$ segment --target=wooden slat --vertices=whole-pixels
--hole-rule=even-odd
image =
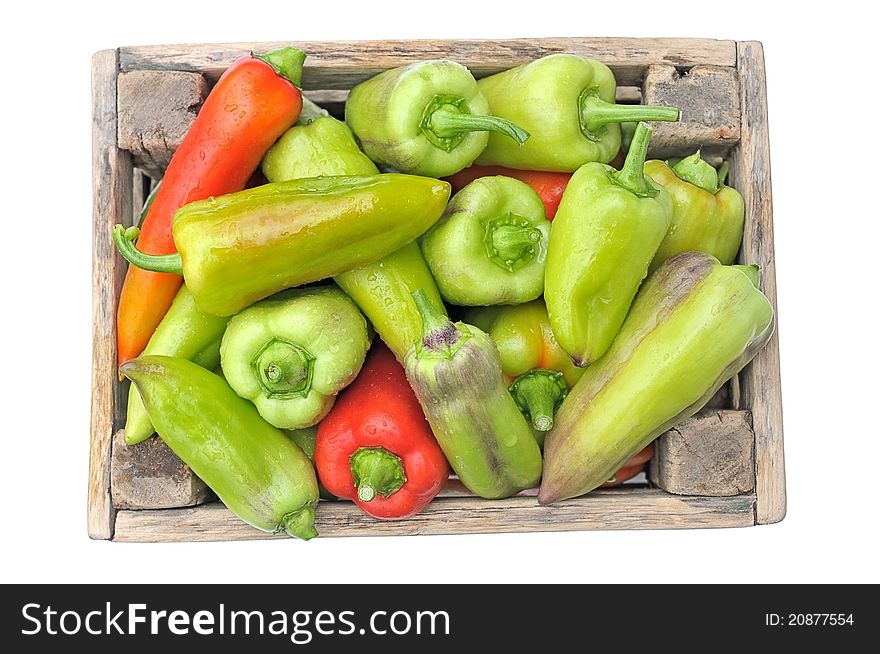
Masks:
[[[741,257],[743,263],[757,263],[761,268],[761,288],[776,309],[776,291],[768,126],[765,73],[762,47],[759,42],[742,42],[737,45],[742,107],[742,136],[740,145],[734,152],[731,168],[732,184],[744,195],[746,214],[746,225]],[[782,415],[777,312],[777,328],[772,338],[741,375],[741,405],[751,410],[756,440],[756,522],[762,524],[778,522],[784,518],[786,510]]]
[[[652,64],[667,64],[682,67],[704,64],[732,67],[736,65],[735,42],[703,39],[633,38],[544,38],[540,39],[480,40],[357,41],[233,43],[120,47],[120,66],[123,71],[150,69],[197,71],[213,81],[237,58],[251,51],[262,52],[287,45],[294,45],[308,53],[303,80],[304,89],[346,89],[385,69],[424,59],[449,58],[468,66],[478,78],[552,53],[567,52],[601,60],[612,68],[620,85],[640,86],[646,67]]]
[[[550,506],[540,506],[533,497],[517,497],[493,501],[470,498],[437,498],[421,513],[404,521],[379,521],[365,514],[350,502],[322,502],[318,510],[316,524],[321,537],[350,536],[398,536],[407,535],[591,530],[600,529],[659,529],[744,527],[754,525],[754,494],[725,498],[677,497],[656,489],[619,489],[593,492],[587,496]],[[155,511],[118,511],[114,540],[129,542],[162,542],[266,539],[272,537],[243,523],[218,502],[193,508]]]
[[[115,415],[123,403],[122,386],[116,382],[116,351],[115,308],[124,273],[123,261],[116,254],[110,236],[110,227],[117,222],[126,223],[131,220],[133,171],[129,154],[117,148],[116,133],[117,126],[116,85],[118,69],[117,50],[105,50],[95,54],[92,61],[93,133],[92,149],[93,159],[93,359],[90,456],[88,493],[88,534],[94,539],[110,539],[113,535],[114,513],[110,497],[110,454]]]

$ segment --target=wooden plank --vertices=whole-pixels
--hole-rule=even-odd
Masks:
[[[776,310],[777,302],[773,232],[769,145],[765,74],[762,45],[758,42],[742,42],[737,44],[742,110],[742,134],[740,146],[734,150],[731,165],[732,185],[742,192],[745,202],[746,220],[741,262],[761,266],[761,288]],[[785,517],[786,501],[778,328],[778,313],[777,328],[772,338],[741,375],[741,404],[751,410],[756,440],[756,523],[763,524],[778,522]]]
[[[665,64],[685,68],[700,64],[731,67],[736,65],[735,42],[705,39],[649,38],[543,38],[537,39],[485,40],[423,40],[231,43],[140,46],[120,48],[120,66],[123,71],[150,69],[194,71],[204,74],[212,83],[237,58],[252,51],[261,52],[292,44],[308,53],[302,84],[304,89],[346,89],[383,70],[423,59],[450,58],[468,66],[478,78],[554,53],[567,52],[601,60],[612,68],[621,86],[637,86],[641,84],[646,67],[653,64]]]
[[[405,535],[561,531],[608,529],[659,529],[744,527],[754,525],[754,494],[725,498],[683,497],[671,495],[657,489],[612,489],[595,491],[584,497],[549,506],[539,506],[534,497],[518,497],[492,501],[475,498],[449,497],[436,499],[420,514],[403,521],[381,521],[368,516],[350,502],[322,502],[317,513],[316,527],[322,537],[351,536],[400,536]],[[257,530],[242,522],[221,504],[213,503],[192,508],[149,511],[118,511],[114,540],[124,542],[163,542],[267,539],[274,536]]]
[[[131,219],[133,170],[129,153],[116,148],[118,55],[116,50],[105,50],[95,54],[92,61],[92,88],[93,110],[92,120],[93,194],[93,355],[91,421],[88,495],[88,534],[94,539],[110,539],[113,535],[114,513],[110,496],[110,453],[115,417],[124,405],[123,386],[116,382],[116,357],[115,308],[124,273],[123,261],[116,253],[110,238],[110,227],[117,222],[126,223]]]

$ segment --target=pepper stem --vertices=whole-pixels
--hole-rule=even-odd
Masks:
[[[451,139],[464,132],[485,131],[500,133],[507,136],[516,141],[518,145],[523,145],[530,136],[527,131],[508,120],[499,117],[487,115],[477,115],[462,113],[456,106],[447,104],[442,106],[433,112],[430,118],[430,127],[434,134],[441,139]]]
[[[401,458],[382,447],[360,447],[350,458],[350,466],[358,499],[364,502],[370,502],[379,494],[385,499],[399,490],[407,481],[403,464]]]
[[[417,289],[411,294],[417,309],[423,321],[423,330],[422,347],[436,353],[441,353],[450,358],[454,355],[463,340],[463,334],[449,319],[445,312],[437,309],[427,296],[423,289]]]
[[[273,337],[260,348],[251,361],[251,369],[262,390],[265,397],[281,399],[296,397],[306,397],[310,392],[314,374],[315,358],[306,348],[285,339]]]
[[[756,288],[760,288],[760,267],[755,264],[750,265],[734,265],[733,267],[743,272],[750,280]]]
[[[509,212],[503,217],[487,222],[484,240],[487,255],[492,262],[510,272],[514,272],[529,263],[535,257],[537,246],[543,237],[543,233],[524,219]]]
[[[720,166],[717,173],[718,177],[718,184],[719,188],[725,185],[729,172],[729,162],[725,159]]]
[[[679,119],[680,113],[678,109],[674,107],[655,105],[622,105],[607,102],[599,98],[594,89],[588,89],[581,94],[579,101],[579,111],[581,132],[588,138],[595,141],[603,137],[606,124],[643,121],[662,121],[673,122]]]
[[[115,246],[122,256],[130,263],[139,268],[150,271],[183,275],[181,254],[177,253],[162,255],[154,255],[145,253],[137,249],[134,243],[138,236],[140,231],[139,227],[130,227],[126,229],[123,225],[118,224],[113,227],[112,236]]]
[[[318,532],[314,524],[315,516],[315,501],[307,504],[300,509],[287,514],[282,518],[278,531],[284,531],[290,536],[304,540],[308,540],[318,535]]]
[[[720,190],[718,173],[714,167],[701,158],[700,149],[694,154],[684,158],[673,166],[672,170],[677,177],[712,194],[716,193]]]
[[[543,432],[549,431],[552,427],[555,412],[568,394],[568,390],[563,373],[554,371],[541,369],[535,369],[518,377],[509,388],[510,392],[524,416],[529,419],[536,430]]]
[[[301,50],[291,47],[283,47],[268,52],[264,54],[255,54],[251,53],[253,57],[265,62],[273,68],[277,74],[283,77],[299,88],[301,81],[303,70],[303,64],[307,55]]]
[[[639,197],[655,197],[659,191],[648,180],[644,172],[644,165],[653,128],[645,122],[640,122],[637,127],[624,164],[621,170],[617,172],[609,172],[610,177],[618,184]]]

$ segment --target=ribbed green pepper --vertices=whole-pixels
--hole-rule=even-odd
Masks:
[[[377,261],[423,234],[440,217],[449,197],[450,184],[432,178],[395,174],[366,177],[327,177],[285,181],[185,205],[175,215],[172,234],[179,253],[159,256],[142,253],[132,245],[138,229],[115,226],[113,236],[118,249],[131,264],[159,272],[182,273],[201,311],[214,315],[230,315],[280,290],[323,279]]]
[[[220,361],[220,343],[229,318],[211,316],[200,311],[187,287],[183,284],[165,316],[150,339],[143,353],[147,355],[164,355],[177,357],[189,360],[204,368],[211,370],[217,367]],[[153,426],[135,387],[131,386],[129,390],[126,421],[124,433],[125,442],[130,445],[139,443],[150,437],[154,432]]]
[[[583,494],[601,485],[632,456],[673,425],[697,412],[715,393],[719,387],[745,366],[768,340],[773,330],[774,312],[769,300],[754,286],[755,267],[722,265],[709,254],[690,252],[671,258],[650,277],[641,289],[624,324],[607,354],[587,369],[556,414],[556,422],[545,441],[545,465],[538,500],[542,505]]]
[[[647,124],[640,123],[621,172],[601,163],[587,163],[574,174],[565,191],[553,224],[553,235],[548,252],[545,281],[545,299],[553,332],[559,343],[579,366],[586,366],[600,357],[608,347],[622,324],[647,269],[668,229],[672,214],[672,202],[667,192],[644,175],[643,168],[651,130]]]
[[[465,321],[486,332],[496,344],[500,355],[503,373],[510,384],[510,392],[525,417],[530,421],[539,445],[543,443],[544,433],[552,427],[554,414],[572,386],[576,383],[583,373],[583,368],[576,367],[557,342],[552,332],[545,304],[540,298],[526,304],[498,307],[482,307],[469,310],[464,317]]]
[[[443,298],[453,304],[471,306],[524,303],[542,295],[544,287],[544,270],[550,234],[550,223],[546,218],[544,204],[536,192],[526,184],[512,177],[492,176],[475,179],[453,196],[443,216],[424,236],[421,242],[423,253]]]
[[[420,291],[416,291],[414,298],[424,320],[424,336],[419,346],[411,350],[405,360],[406,374],[437,440],[453,469],[467,488],[483,498],[502,498],[536,485],[541,475],[541,453],[532,432],[507,389],[497,348],[489,336],[475,327],[460,323],[453,324],[444,313],[439,313]]]
[[[133,382],[159,435],[177,456],[214,491],[223,503],[242,520],[259,529],[273,533],[285,532],[294,537],[308,539],[318,535],[314,525],[315,508],[318,502],[318,485],[312,464],[301,450],[282,432],[264,421],[251,403],[237,396],[223,378],[189,361],[172,357],[149,355],[130,360],[119,368]]]
[[[238,395],[253,402],[261,416],[273,426],[284,429],[298,429],[314,425],[330,411],[337,393],[351,383],[360,370],[370,345],[367,322],[352,301],[335,286],[288,290],[248,307],[229,321],[221,346],[221,366],[227,381]]]
[[[587,162],[609,163],[617,154],[622,143],[619,123],[627,121],[677,121],[679,113],[677,108],[649,105],[615,105],[616,81],[610,69],[600,62],[568,54],[554,54],[479,80],[478,86],[488,100],[491,112],[528,130],[532,136],[524,145],[513,147],[503,139],[490,134],[488,145],[477,160],[479,165],[500,165],[518,169],[572,172]]]
[[[352,175],[373,175],[379,172],[375,165],[358,147],[348,126],[330,115],[316,104],[303,97],[303,108],[295,125],[282,135],[266,154],[262,162],[262,172],[271,183],[310,177]]]
[[[666,162],[655,160],[646,162],[645,171],[658,184],[664,187],[672,199],[673,208],[671,225],[651,263],[650,271],[654,270],[671,257],[686,251],[699,251],[711,254],[724,264],[731,264],[735,259],[742,241],[744,224],[744,202],[742,196],[734,189],[720,183],[718,172],[706,161],[702,160],[699,152],[683,159],[671,167]]]
[[[529,138],[528,133],[509,121],[488,115],[489,107],[470,71],[459,63],[443,60],[417,62],[406,66],[387,70],[352,88],[346,103],[345,118],[366,153],[373,161],[399,171],[435,177],[449,176],[470,165],[486,146],[491,131],[518,147]]]

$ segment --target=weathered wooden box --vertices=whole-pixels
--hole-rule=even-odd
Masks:
[[[231,61],[250,51],[265,51],[285,43],[234,44],[129,47],[99,52],[93,58],[93,160],[94,164],[93,255],[93,381],[87,530],[92,538],[131,541],[254,539],[270,537],[235,518],[156,440],[150,447],[128,452],[114,435],[124,424],[127,385],[117,381],[115,310],[126,265],[111,244],[110,229],[114,223],[131,224],[139,212],[145,193],[169,160],[211,86]],[[746,198],[746,228],[740,260],[762,266],[762,289],[774,303],[776,298],[765,78],[761,43],[689,39],[548,38],[531,40],[332,42],[294,43],[308,53],[303,80],[304,93],[339,114],[348,88],[379,71],[421,59],[450,58],[467,65],[478,78],[555,52],[569,52],[606,61],[617,75],[620,101],[672,103],[682,109],[681,124],[657,124],[652,146],[654,156],[684,155],[701,146],[705,155],[730,159],[731,182]],[[385,535],[664,528],[736,527],[777,522],[786,515],[778,341],[776,335],[754,361],[700,414],[660,438],[647,483],[599,491],[549,507],[540,507],[532,496],[490,501],[452,493],[436,499],[425,512],[407,521],[375,521],[348,502],[323,502],[316,521],[322,536]]]

